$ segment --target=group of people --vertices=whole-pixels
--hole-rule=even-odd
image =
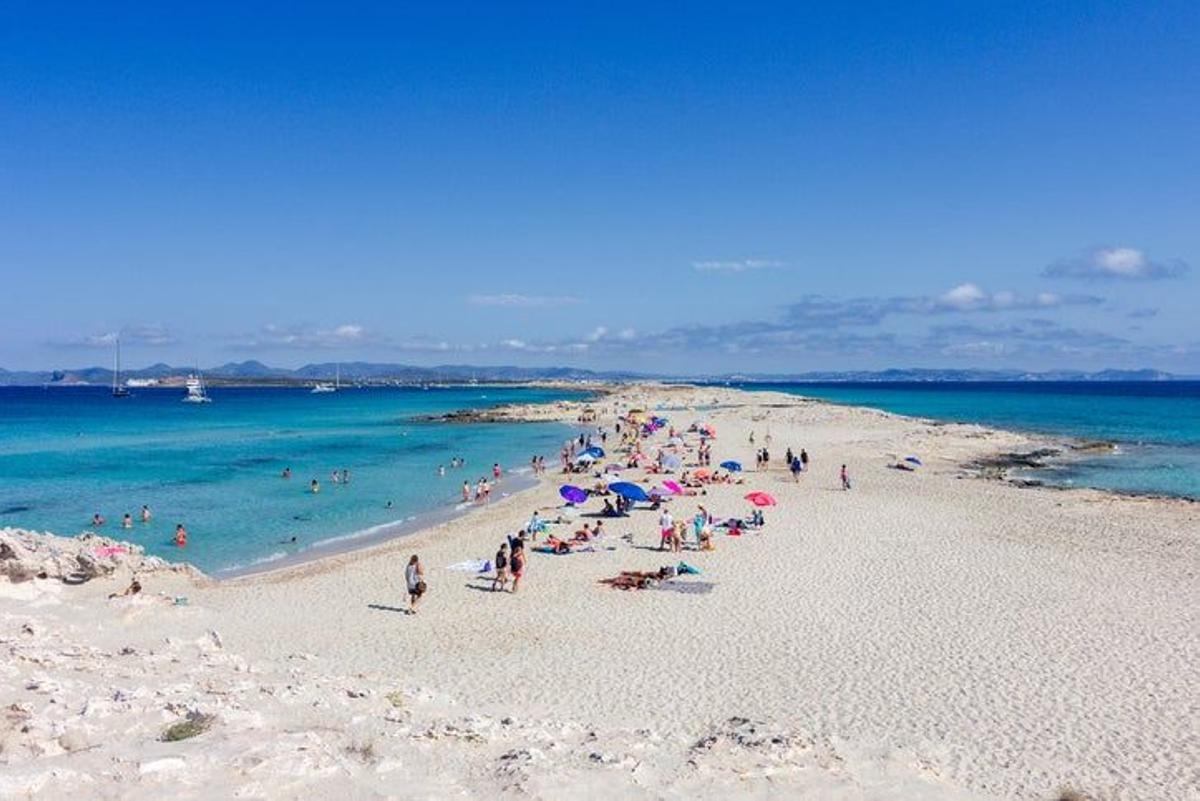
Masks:
[[[490,501],[490,496],[492,489],[492,484],[484,477],[480,477],[473,488],[469,482],[465,481],[462,486],[461,495],[463,503],[485,503]]]
[[[798,454],[794,454],[791,448],[789,447],[786,454],[786,462],[794,480],[799,481],[801,475],[809,469],[809,456],[806,450],[802,448]]]
[[[174,542],[177,547],[187,547],[188,533],[183,523],[178,523],[175,530]],[[147,524],[152,521],[153,516],[148,505],[142,504],[139,514],[140,523]],[[90,527],[94,529],[106,525],[106,519],[99,511],[92,516]],[[127,530],[134,528],[134,519],[132,514],[127,512],[122,516],[121,527]]]
[[[655,495],[651,508],[658,510],[659,550],[677,552],[688,548],[707,551],[715,549],[714,532],[719,529],[732,536],[741,535],[744,530],[761,528],[765,523],[763,511],[756,506],[744,517],[734,517],[717,521],[702,504],[689,520],[677,520],[659,495]],[[535,510],[528,526],[501,544],[494,557],[491,590],[517,592],[526,569],[526,539],[536,540],[537,534],[546,531],[546,524]],[[590,543],[604,536],[602,519],[592,527],[586,523],[569,538],[547,536],[545,544],[534,549],[555,553],[565,553],[588,548]],[[409,597],[409,611],[415,613],[418,603],[428,590],[418,556],[413,554],[406,569],[406,584]],[[624,516],[633,508],[634,502],[623,495],[610,493],[606,483],[601,481],[589,495],[606,496],[599,515],[606,518]],[[740,479],[732,474],[725,476],[696,468],[695,473],[683,472],[680,479],[685,495],[696,495],[695,490],[711,483],[740,483]],[[576,469],[576,456],[583,449],[593,447],[593,436],[581,434],[578,438],[565,443],[560,453],[564,473]],[[788,447],[784,462],[796,480],[809,469],[809,453],[803,448],[797,453]],[[651,471],[645,459],[635,459],[642,445],[635,426],[631,426],[622,443],[632,448],[631,465]],[[487,501],[491,485],[481,477],[473,492],[466,481],[463,486],[463,500]],[[706,431],[702,433],[696,452],[697,467],[702,468],[711,463],[711,445]],[[770,469],[769,432],[764,447],[756,448],[756,469]],[[545,475],[544,457],[534,456],[530,462],[534,475]],[[851,486],[847,465],[842,464],[839,474],[842,489],[849,490]],[[604,430],[597,428],[597,435],[603,443],[606,436]],[[499,465],[494,465],[493,477],[499,479]]]
[[[493,565],[495,574],[491,587],[492,591],[505,590],[511,577],[512,586],[510,592],[515,594],[519,589],[520,581],[524,575],[526,563],[525,545],[526,533],[523,529],[518,535],[508,537],[507,542],[501,544],[495,556]]]

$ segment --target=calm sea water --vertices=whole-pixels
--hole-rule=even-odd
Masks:
[[[1055,483],[1200,498],[1200,381],[1127,382],[841,383],[816,383],[754,386],[909,415],[1114,442],[1118,444],[1117,452],[1071,463],[1069,467],[1042,472],[1038,477]]]
[[[452,509],[460,497],[462,482],[490,474],[492,463],[524,470],[533,454],[544,454],[551,462],[574,429],[560,424],[426,424],[413,421],[419,415],[512,402],[548,402],[581,394],[527,389],[354,389],[316,396],[303,389],[214,388],[211,405],[184,404],[179,389],[136,390],[132,398],[113,399],[104,387],[83,388],[0,388],[0,524],[71,535],[87,528],[95,511],[107,517],[104,534],[137,542],[151,553],[179,559],[173,540],[174,524],[184,522],[191,534],[185,558],[205,571],[221,574],[288,557],[339,538],[369,536],[376,527],[402,524],[430,511]],[[150,505],[154,520],[124,532],[119,524],[125,511],[137,517],[141,504]],[[331,470],[348,468],[352,481],[344,486],[330,482]],[[467,460],[464,469],[448,468],[455,455]],[[307,492],[312,477],[321,481],[320,494]],[[517,476],[501,483],[500,491],[516,487]],[[291,481],[279,477],[286,466],[292,469]],[[438,465],[447,465],[446,477],[438,477]]]

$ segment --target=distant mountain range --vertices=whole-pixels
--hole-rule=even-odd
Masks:
[[[1094,372],[1063,370],[1040,371],[951,369],[890,369],[879,371],[808,372],[797,374],[750,374],[725,376],[723,380],[774,383],[793,382],[1022,382],[1073,381],[1110,382],[1188,380],[1196,377],[1180,376],[1154,369],[1124,370],[1109,369]]]
[[[930,382],[1025,381],[1163,381],[1196,379],[1156,370],[1047,371],[930,369],[893,369],[878,371],[826,371],[776,374],[746,373],[699,376],[656,375],[615,371],[596,371],[566,367],[539,367],[447,365],[428,367],[386,363],[354,362],[308,364],[295,369],[272,367],[255,360],[230,363],[202,370],[206,379],[213,384],[302,384],[333,379],[338,370],[344,383],[431,383],[565,381],[624,381],[642,379],[718,382]],[[14,386],[27,385],[106,385],[112,383],[112,370],[101,366],[66,370],[44,371],[10,371],[0,368],[0,385]],[[180,383],[192,369],[159,363],[145,368],[123,371],[122,378],[139,382],[154,380],[170,385]]]

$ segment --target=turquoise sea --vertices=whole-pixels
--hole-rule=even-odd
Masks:
[[[148,552],[179,560],[172,533],[181,521],[191,534],[185,558],[210,574],[229,574],[387,534],[457,506],[463,482],[490,475],[493,461],[517,472],[502,481],[498,493],[520,489],[532,455],[541,454],[556,466],[558,448],[575,430],[560,424],[448,424],[415,422],[415,416],[515,402],[542,402],[581,397],[581,393],[514,388],[348,389],[332,394],[311,394],[307,389],[213,388],[211,405],[182,404],[182,389],[143,389],[117,400],[103,387],[42,388],[0,388],[0,524],[72,535],[88,528],[95,512],[107,517],[101,533],[145,545]],[[137,519],[141,504],[149,504],[155,519],[123,532],[120,519],[127,511]],[[350,470],[349,484],[332,484],[331,470]],[[318,495],[307,491],[313,477],[322,485]],[[449,468],[453,457],[465,458],[465,468]],[[292,468],[291,480],[280,478],[285,467]],[[448,466],[444,478],[438,475],[439,464]]]
[[[908,415],[1116,443],[1115,452],[1086,458],[1039,472],[1037,477],[1050,483],[1200,499],[1200,381],[1173,381],[1165,382],[946,382],[741,384],[747,388],[770,389]]]

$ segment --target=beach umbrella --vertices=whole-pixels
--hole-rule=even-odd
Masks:
[[[679,456],[673,455],[665,455],[662,461],[663,466],[670,470],[679,469],[682,465],[682,460]]]
[[[598,458],[588,452],[584,452],[577,455],[575,459],[575,463],[589,463],[593,462]]]
[[[704,468],[700,468],[695,471],[694,475],[699,479],[707,479],[710,475],[710,471]]]
[[[755,506],[761,507],[768,506],[772,506],[776,505],[776,501],[773,496],[765,492],[756,491],[746,495],[745,499],[749,501]]]
[[[919,466],[923,466],[921,461],[918,457],[914,455],[909,456],[905,457],[904,461]]]
[[[678,436],[675,436],[668,439],[667,445],[672,446],[683,446],[684,442],[682,438]]]
[[[742,466],[739,462],[732,460],[728,460],[721,463],[719,466],[731,472],[738,472],[742,471]]]
[[[582,503],[586,501],[588,497],[588,493],[581,488],[571,485],[565,485],[560,488],[559,492],[560,496],[570,503],[575,504]]]
[[[674,494],[679,495],[683,495],[683,488],[676,482],[669,480],[665,480],[663,483],[664,488]]]
[[[609,485],[609,489],[613,492],[627,499],[635,501],[650,501],[649,495],[639,486],[630,482],[616,482]]]
[[[581,453],[589,454],[597,459],[603,458],[605,455],[605,451],[601,448],[597,446],[590,446]]]

